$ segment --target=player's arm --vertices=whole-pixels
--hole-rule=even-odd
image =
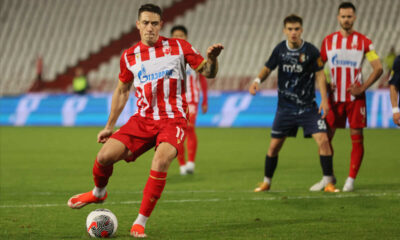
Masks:
[[[249,93],[253,95],[255,95],[258,90],[259,92],[259,86],[262,82],[266,80],[269,75],[270,75],[271,71],[268,67],[264,66],[259,73],[257,78],[255,78],[249,88]]]
[[[400,126],[400,115],[398,103],[399,93],[398,95],[398,90],[395,85],[391,84],[390,85],[390,98],[392,106],[393,116],[393,121],[396,125]]]
[[[366,54],[366,57],[373,69],[373,71],[369,76],[367,80],[360,86],[359,86],[355,84],[350,85],[349,89],[348,90],[352,95],[357,96],[365,92],[373,83],[377,81],[382,74],[383,72],[383,68],[380,60],[379,57],[373,49]]]
[[[202,75],[200,74],[198,75],[201,89],[203,98],[202,105],[202,112],[203,114],[207,112],[208,108],[208,96],[207,92],[208,88],[207,79]]]
[[[217,58],[221,52],[224,48],[222,44],[214,44],[208,48],[207,51],[207,59],[204,64],[201,64],[196,70],[201,74],[207,78],[214,78],[216,75],[218,71],[218,62]]]
[[[99,143],[105,143],[111,135],[113,131],[115,125],[121,113],[124,108],[129,97],[130,90],[133,81],[127,83],[120,81],[119,82],[117,87],[114,91],[112,98],[111,109],[109,117],[107,123],[105,127],[102,131],[100,131],[97,137]]]
[[[321,113],[323,111],[322,119],[324,119],[328,113],[329,109],[328,99],[327,94],[327,87],[325,74],[323,69],[316,72],[316,80],[318,84],[321,96],[321,103],[319,109],[319,113]]]

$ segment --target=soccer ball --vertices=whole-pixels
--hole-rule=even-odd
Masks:
[[[86,220],[86,227],[87,231],[91,237],[98,238],[106,238],[111,237],[116,233],[118,225],[117,219],[116,217],[110,210],[106,209],[97,209],[89,213]]]

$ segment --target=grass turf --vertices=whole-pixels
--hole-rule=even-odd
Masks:
[[[166,188],[147,225],[146,232],[150,239],[400,239],[400,184],[399,130],[365,130],[365,158],[355,185],[356,192],[332,194],[308,192],[308,188],[322,177],[316,146],[313,140],[304,140],[300,131],[297,138],[287,140],[281,152],[271,191],[267,193],[253,193],[252,191],[263,177],[264,159],[269,141],[269,130],[249,128],[219,129],[199,128],[198,133],[199,145],[195,175],[180,177],[177,161],[170,168]],[[116,239],[129,239],[129,229],[138,212],[144,186],[148,176],[153,151],[149,151],[134,163],[127,164],[123,161],[116,164],[108,187],[109,197],[103,205],[89,205],[79,210],[70,210],[65,203],[74,194],[90,190],[93,186],[91,170],[95,156],[100,147],[96,142],[97,128],[26,127],[20,128],[0,127],[0,239],[90,239],[85,231],[85,220],[89,212],[98,208],[108,208],[116,214],[119,224]],[[333,143],[335,148],[334,166],[339,188],[343,186],[348,173],[351,144],[348,130],[338,130]]]

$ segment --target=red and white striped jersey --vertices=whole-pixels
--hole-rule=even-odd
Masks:
[[[154,46],[150,47],[140,42],[123,52],[120,61],[120,72],[119,77],[120,81],[127,83],[132,81],[136,89],[137,105],[138,109],[135,115],[156,120],[171,118],[186,118],[187,108],[187,103],[185,94],[186,90],[186,64],[188,63],[192,68],[197,69],[205,62],[204,58],[187,42],[181,39],[171,39],[160,36]]]
[[[187,102],[190,104],[196,104],[196,106],[199,102],[200,96],[200,90],[202,91],[203,99],[203,104],[207,104],[207,81],[205,77],[191,68],[188,64],[186,67],[187,83],[186,88],[187,86],[186,96]]]
[[[347,37],[343,37],[339,30],[329,35],[323,40],[321,48],[321,58],[324,62],[328,62],[330,70],[332,82],[336,86],[333,98],[336,102],[344,102],[352,101],[356,98],[347,91],[348,87],[352,84],[363,84],[362,73],[362,64],[364,60],[365,54],[374,49],[372,41],[365,36],[355,31]]]

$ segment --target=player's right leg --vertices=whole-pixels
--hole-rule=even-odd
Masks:
[[[267,191],[270,189],[272,178],[276,168],[277,164],[279,151],[280,151],[286,138],[282,137],[283,138],[271,138],[271,140],[267,155],[265,161],[264,175],[264,179],[262,183],[255,189],[254,188],[254,192],[258,192]]]
[[[93,169],[93,173],[95,185],[94,189],[88,192],[75,195],[71,197],[68,201],[68,205],[70,208],[77,209],[81,208],[91,203],[100,203],[104,201],[107,197],[106,186],[108,183],[109,178],[112,174],[113,170],[113,164],[122,159],[129,157],[130,151],[126,148],[124,144],[116,139],[110,138],[103,146],[99,152],[95,161]]]

